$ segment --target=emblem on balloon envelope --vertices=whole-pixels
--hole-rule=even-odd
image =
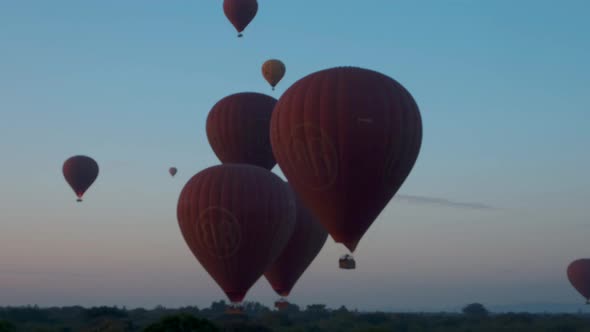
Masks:
[[[235,216],[226,209],[218,207],[211,207],[204,210],[195,226],[199,229],[194,230],[198,237],[199,243],[204,248],[212,255],[219,258],[228,258],[234,255],[240,247],[241,239],[241,232],[240,225]]]
[[[301,181],[314,190],[324,190],[333,185],[338,173],[338,155],[333,143],[329,136],[324,133],[321,128],[311,123],[303,123],[293,128],[290,140],[287,144],[289,151],[287,154],[288,161],[287,166],[293,169],[310,170],[301,174]]]

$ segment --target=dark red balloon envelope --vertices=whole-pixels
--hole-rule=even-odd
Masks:
[[[244,92],[230,95],[217,102],[210,111],[207,118],[206,127],[207,136],[212,149],[222,163],[239,163],[255,165],[271,170],[276,164],[270,143],[269,131],[271,115],[277,100],[269,95],[251,92]]]
[[[235,28],[238,33],[238,37],[242,37],[242,32],[254,18],[258,10],[258,4],[256,0],[224,0],[223,5],[224,14]]]
[[[233,303],[241,302],[250,288],[279,255],[287,243],[293,230],[295,221],[295,201],[292,193],[280,178],[268,170],[255,166],[239,164],[226,164],[208,168],[193,176],[184,187],[180,195],[177,208],[177,216],[181,232],[192,253],[226,294]]]
[[[277,260],[270,266],[264,274],[274,290],[281,296],[287,297],[297,281],[313,261],[323,247],[327,239],[328,234],[324,227],[317,221],[299,198],[295,194],[296,200],[296,218],[294,230],[288,243]]]
[[[277,162],[291,185],[305,204],[326,228],[335,241],[354,251],[360,239],[401,186],[412,169],[420,150],[422,135],[421,119],[418,107],[411,95],[401,84],[389,77],[374,71],[351,67],[339,67],[324,70],[308,75],[295,83],[281,96],[274,109],[271,121],[271,144]]]
[[[84,194],[97,178],[99,171],[99,167],[95,160],[89,157],[81,155],[77,155],[66,160],[63,165],[62,170],[65,179],[75,193],[78,198],[77,200],[81,202]]]
[[[567,275],[570,282],[577,291],[588,301],[590,301],[590,259],[579,259],[574,261],[568,266],[567,271]]]

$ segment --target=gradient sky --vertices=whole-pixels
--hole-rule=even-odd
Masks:
[[[223,14],[221,1],[104,0],[100,1],[56,0],[0,1],[0,206],[0,305],[51,305],[204,306],[225,296],[189,251],[180,234],[175,215],[176,202],[182,186],[195,172],[219,163],[208,145],[205,132],[206,114],[217,100],[235,92],[256,91],[278,97],[291,83],[314,71],[340,65],[360,66],[385,73],[402,83],[415,97],[423,116],[424,140],[417,164],[399,193],[365,235],[356,252],[357,271],[338,270],[337,259],[345,250],[330,240],[295,288],[290,299],[297,304],[321,303],[363,309],[451,309],[476,300],[487,305],[530,303],[583,303],[583,299],[569,284],[564,271],[572,259],[589,256],[590,151],[590,39],[589,2],[585,0],[476,0],[365,1],[339,0],[259,1],[259,12],[241,40]],[[63,161],[74,154],[91,155],[101,165],[101,174],[80,205],[60,173]],[[287,64],[287,74],[274,93],[260,75],[260,65],[269,58],[280,58]],[[263,278],[250,290],[247,299],[271,304],[276,296]],[[166,171],[173,164],[180,170],[173,180]]]

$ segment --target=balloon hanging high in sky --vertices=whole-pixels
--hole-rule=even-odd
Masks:
[[[313,73],[294,83],[280,98],[273,112],[271,122],[271,144],[277,163],[300,198],[324,226],[336,242],[343,244],[353,253],[360,239],[399,189],[412,169],[420,150],[422,135],[421,117],[418,107],[411,95],[402,85],[393,79],[375,71],[352,67],[337,67]]]
[[[262,74],[265,79],[271,86],[274,91],[275,87],[281,80],[285,74],[286,68],[283,62],[279,60],[275,59],[270,59],[263,63],[261,70],[262,70]]]
[[[173,178],[177,173],[177,168],[175,167],[170,167],[169,169],[169,173]]]
[[[276,162],[273,155],[269,135],[270,121],[273,109],[277,100],[269,95],[251,92],[244,92],[230,95],[217,102],[209,112],[206,122],[207,137],[214,152],[222,163],[240,163],[256,165],[270,170],[275,166]]]
[[[258,5],[257,0],[224,0],[223,5],[224,14],[230,22],[234,27],[238,33],[238,38],[243,36],[242,32],[254,18],[256,16],[258,9]]]
[[[257,281],[282,252],[292,233],[295,221],[295,201],[292,193],[280,178],[264,168],[242,164],[225,164],[208,168],[193,176],[183,188],[178,201],[177,216],[181,232],[192,253],[226,294],[235,307],[239,305],[252,285]]]
[[[95,160],[89,157],[81,155],[77,155],[66,160],[63,165],[62,170],[65,179],[76,194],[78,202],[82,202],[82,198],[84,194],[97,178],[99,171],[99,167]]]

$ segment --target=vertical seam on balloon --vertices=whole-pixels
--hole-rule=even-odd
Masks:
[[[243,279],[238,277],[243,275],[245,261],[240,258],[249,251],[247,246],[244,250],[244,240],[248,245],[248,235],[242,232],[248,232],[248,226],[245,220],[249,219],[249,216],[245,216],[243,206],[235,203],[242,201],[244,197],[249,197],[243,192],[251,186],[251,169],[243,164],[233,164],[229,180],[231,185],[230,192],[231,201],[229,204],[237,222],[240,240],[234,255],[225,261],[226,270],[227,274],[231,280],[232,292],[242,294],[239,296],[245,296],[248,289],[244,286]],[[236,209],[239,210],[239,219],[235,214]],[[242,181],[235,181],[238,175]]]

